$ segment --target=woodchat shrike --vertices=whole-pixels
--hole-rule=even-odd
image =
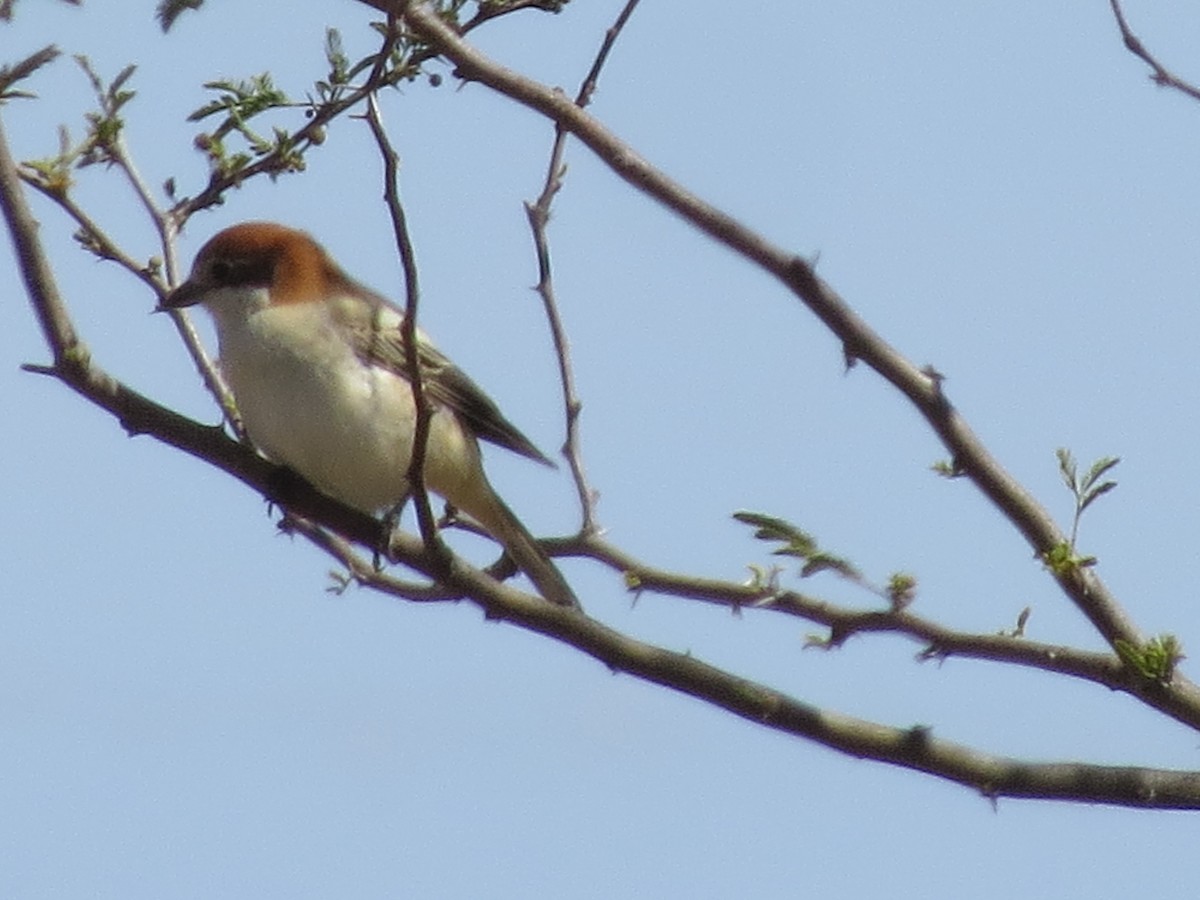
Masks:
[[[404,312],[348,276],[316,241],[301,231],[268,222],[246,222],[219,232],[199,251],[188,279],[169,295],[163,306],[176,309],[201,304],[213,316],[219,343],[219,367],[233,395],[250,441],[267,457],[292,469],[322,492],[370,515],[395,507],[408,496],[407,476],[417,420],[408,357],[401,332]],[[477,522],[500,543],[548,601],[578,607],[574,593],[538,543],[491,487],[483,471],[478,439],[487,440],[546,465],[553,465],[500,411],[493,401],[418,331],[418,351],[422,387],[432,407],[424,469],[426,486]]]

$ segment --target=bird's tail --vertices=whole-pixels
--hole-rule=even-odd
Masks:
[[[580,604],[573,591],[561,573],[533,536],[504,502],[494,491],[489,489],[486,503],[476,504],[477,508],[464,510],[475,519],[495,538],[499,541],[516,564],[529,578],[544,598],[559,605],[579,609]]]

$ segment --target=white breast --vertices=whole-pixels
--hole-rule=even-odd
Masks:
[[[250,309],[244,304],[212,304],[220,342],[221,367],[233,392],[250,439],[265,455],[294,469],[323,492],[368,513],[397,504],[404,497],[415,419],[410,383],[390,371],[363,363],[321,304],[298,304]],[[479,472],[478,448],[450,413],[440,412],[433,417],[427,455],[426,477],[429,487],[470,512],[471,498],[459,497],[466,473]]]

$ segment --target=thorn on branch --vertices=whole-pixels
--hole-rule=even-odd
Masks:
[[[942,398],[942,386],[946,376],[937,369],[932,364],[928,364],[919,371],[928,378],[935,395],[940,399]]]
[[[905,732],[903,743],[910,750],[914,750],[923,752],[927,750],[932,740],[932,727],[925,725],[914,725]]]
[[[859,360],[858,354],[852,348],[850,342],[845,342],[843,345],[844,374],[848,374],[857,364]]]
[[[940,667],[952,654],[947,648],[935,643],[931,643],[915,654],[914,659],[918,662],[923,663],[934,659]]]
[[[950,460],[938,460],[931,464],[930,469],[937,474],[948,479],[954,479],[963,477],[967,474],[961,462],[957,458]]]
[[[61,377],[61,374],[55,366],[42,365],[42,364],[25,363],[20,366],[21,371],[44,376],[56,377]]]

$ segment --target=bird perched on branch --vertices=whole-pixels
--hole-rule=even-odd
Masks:
[[[322,492],[368,514],[394,508],[408,497],[408,474],[417,419],[409,361],[401,331],[405,312],[349,277],[316,241],[301,231],[268,222],[246,222],[219,232],[199,251],[188,279],[169,295],[163,306],[174,309],[202,304],[214,319],[220,347],[220,368],[232,392],[250,441],[267,457],[294,470]],[[418,353],[422,391],[432,407],[423,471],[426,486],[476,521],[499,542],[547,600],[566,606],[579,606],[574,593],[534,538],[493,490],[483,471],[478,439],[487,440],[548,466],[553,464],[503,415],[492,400],[418,331]]]

